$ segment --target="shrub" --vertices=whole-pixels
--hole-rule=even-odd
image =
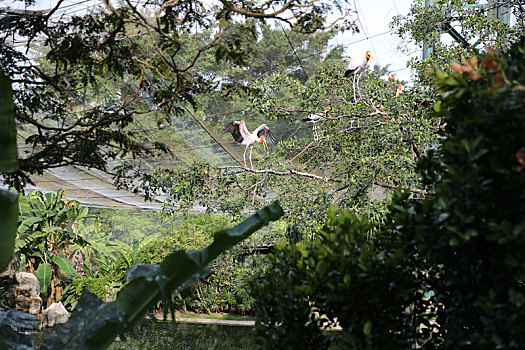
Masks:
[[[426,182],[431,183],[434,193],[421,200],[410,200],[407,193],[396,192],[384,223],[371,235],[374,225],[366,218],[332,210],[318,240],[307,245],[300,243],[279,248],[273,258],[273,264],[260,281],[252,286],[257,305],[257,329],[269,348],[305,348],[319,347],[369,349],[408,348],[422,345],[447,349],[472,348],[478,349],[521,348],[524,342],[525,312],[525,255],[525,170],[525,37],[505,54],[490,50],[461,64],[452,64],[452,72],[436,71],[436,79],[443,95],[435,106],[446,124],[445,138],[439,159],[431,153],[419,163]],[[336,320],[344,329],[336,340],[322,335],[320,328]]]

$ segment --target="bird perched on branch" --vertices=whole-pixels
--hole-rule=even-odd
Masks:
[[[357,88],[358,86],[361,73],[365,70],[368,65],[369,60],[373,57],[370,51],[367,51],[365,55],[365,59],[362,63],[358,64],[352,61],[347,68],[345,72],[344,77],[348,77],[353,76],[353,78],[354,102],[356,99],[355,95],[356,85],[356,75],[357,77]]]
[[[314,142],[318,140],[318,135],[316,129],[316,124],[321,120],[326,117],[330,110],[330,107],[326,107],[324,111],[320,113],[315,113],[311,114],[306,118],[302,119],[302,121],[307,122],[311,122],[313,125]]]
[[[226,126],[223,131],[225,133],[231,133],[235,141],[241,144],[246,146],[243,156],[244,160],[245,168],[247,168],[246,159],[246,153],[249,147],[250,149],[249,157],[251,169],[253,170],[252,157],[252,151],[253,145],[257,142],[262,143],[268,152],[268,147],[266,139],[271,143],[273,142],[273,137],[268,126],[266,124],[262,124],[251,133],[248,130],[243,120],[238,121],[234,121]]]

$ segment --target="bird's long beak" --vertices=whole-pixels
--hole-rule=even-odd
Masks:
[[[264,146],[266,150],[267,153],[269,149],[267,144],[264,138],[262,138],[261,143],[263,143]]]

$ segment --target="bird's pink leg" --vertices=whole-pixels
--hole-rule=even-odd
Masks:
[[[357,79],[357,88],[360,98],[361,100],[362,98],[362,96],[360,92],[359,85],[360,78],[361,74],[360,73]]]
[[[254,170],[252,162],[252,154],[253,146],[254,145],[250,146],[250,152],[249,157],[250,161],[251,169]]]
[[[353,89],[354,99],[354,103],[356,103],[356,92],[355,94],[356,87],[356,83],[355,85],[356,79],[356,74],[354,74],[353,77]]]
[[[245,167],[246,168],[247,168],[246,159],[246,153],[248,149],[248,145],[245,149],[243,156]]]

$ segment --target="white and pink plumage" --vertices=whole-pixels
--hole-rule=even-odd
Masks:
[[[253,170],[252,158],[252,153],[253,145],[257,142],[262,143],[267,151],[268,147],[266,139],[271,142],[274,142],[269,128],[266,124],[262,124],[251,133],[248,130],[244,121],[240,120],[241,121],[234,121],[230,123],[224,128],[223,133],[231,133],[235,141],[241,144],[246,146],[243,156],[245,168],[247,168],[246,159],[246,151],[250,148],[249,158],[250,162],[251,169]]]
[[[362,63],[358,64],[354,63],[356,62],[351,61],[344,74],[344,77],[348,77],[353,76],[353,82],[354,100],[355,102],[356,97],[355,93],[356,89],[359,89],[359,82],[361,74],[361,73],[365,71],[368,65],[369,61],[373,57],[370,51],[366,51],[365,57]],[[356,75],[357,77],[357,85],[356,82]]]

